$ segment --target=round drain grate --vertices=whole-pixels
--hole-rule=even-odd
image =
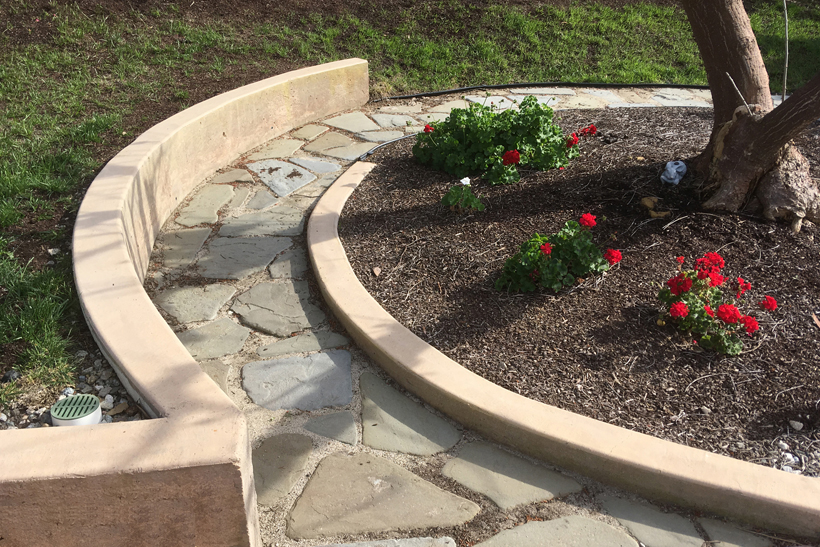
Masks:
[[[81,394],[68,397],[57,402],[51,408],[51,415],[54,425],[86,425],[99,423],[101,416],[101,412],[99,400],[96,396],[88,394]]]

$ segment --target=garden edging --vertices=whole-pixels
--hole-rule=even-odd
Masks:
[[[820,537],[820,481],[703,451],[614,426],[528,399],[504,389],[472,373],[413,334],[389,315],[361,285],[348,261],[338,236],[337,226],[344,204],[374,164],[361,162],[354,165],[327,190],[315,208],[308,225],[308,246],[313,268],[326,302],[360,347],[405,388],[455,420],[491,438],[532,456],[652,498],[711,512],[753,525],[795,535]]]
[[[0,528],[3,545],[85,545],[93,536],[95,545],[258,545],[259,533],[248,430],[243,415],[199,367],[158,312],[142,287],[154,241],[167,217],[196,185],[249,149],[308,122],[365,104],[369,91],[367,61],[350,59],[286,73],[208,99],[152,127],[114,157],[96,177],[80,208],[74,232],[73,253],[75,279],[82,308],[95,339],[131,395],[156,419],[135,422],[4,431],[0,475]]]

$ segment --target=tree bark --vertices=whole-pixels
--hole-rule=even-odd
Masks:
[[[809,174],[808,162],[790,142],[820,116],[820,73],[774,110],[769,87],[769,79],[746,13],[741,0],[681,0],[705,65],[714,106],[714,125],[709,143],[696,162],[696,169],[706,176],[704,191],[712,195],[702,204],[708,209],[737,212],[755,197],[761,202],[764,216],[791,221],[794,229],[799,230],[803,217],[820,223],[820,192]]]

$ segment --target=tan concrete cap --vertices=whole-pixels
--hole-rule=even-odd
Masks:
[[[513,447],[530,455],[652,498],[716,513],[757,526],[801,536],[820,536],[820,480],[792,474],[696,449],[628,430],[540,403],[501,388],[469,371],[420,339],[390,316],[368,293],[359,282],[347,259],[338,236],[337,225],[344,203],[375,164],[360,162],[355,164],[332,185],[318,203],[309,221],[308,244],[312,264],[324,298],[337,317],[360,346],[404,387],[450,417],[496,441]]]
[[[78,212],[73,241],[74,274],[80,301],[91,331],[128,391],[156,420],[74,427],[57,427],[0,433],[0,536],[12,545],[85,545],[91,537],[101,545],[258,545],[259,539],[249,439],[244,416],[196,363],[154,307],[142,285],[153,243],[163,222],[193,188],[247,150],[311,121],[363,105],[369,99],[368,63],[358,58],[289,72],[223,94],[193,106],[149,129],[111,160],[94,180]],[[25,517],[9,508],[24,508]]]

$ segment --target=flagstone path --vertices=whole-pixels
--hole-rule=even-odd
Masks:
[[[472,101],[509,109],[529,93],[554,108],[635,108],[670,106],[711,107],[709,91],[677,89],[602,89],[536,88],[495,90],[491,96],[478,94],[374,103],[306,125],[246,153],[190,195],[169,220],[156,243],[146,286],[156,305],[192,355],[246,415],[254,448],[253,463],[263,540],[266,546],[453,547],[456,541],[437,531],[469,528],[473,519],[491,519],[496,529],[479,544],[486,547],[539,546],[594,546],[700,547],[707,539],[712,545],[765,547],[771,542],[729,523],[706,518],[690,519],[684,511],[669,512],[584,477],[566,473],[493,444],[434,411],[399,389],[344,335],[310,286],[304,229],[309,212],[322,193],[355,160],[379,143],[420,132],[429,121],[445,119],[451,109]],[[530,522],[515,527],[516,519],[522,509]]]

